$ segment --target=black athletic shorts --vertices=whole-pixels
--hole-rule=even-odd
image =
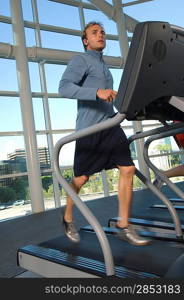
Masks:
[[[113,127],[80,139],[76,141],[75,153],[74,160],[74,176],[77,177],[83,175],[89,176],[100,171],[109,169],[116,168],[118,165],[123,166],[129,166],[134,165],[129,148],[127,138],[123,130],[122,130],[119,125]]]

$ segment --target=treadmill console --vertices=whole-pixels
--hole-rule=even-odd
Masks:
[[[155,21],[153,22],[143,22],[137,24],[134,32],[127,59],[121,80],[117,96],[114,102],[116,109],[121,113],[125,113],[128,120],[136,120],[155,119],[163,121],[164,120],[177,120],[184,121],[184,100],[183,103],[183,110],[176,105],[173,105],[173,97],[180,97],[181,101],[184,96],[184,29],[179,27],[173,26],[168,23]]]

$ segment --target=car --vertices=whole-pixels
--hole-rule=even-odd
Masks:
[[[13,205],[18,206],[19,205],[23,205],[24,204],[24,200],[16,200]]]
[[[0,205],[0,210],[2,210],[6,208],[6,206],[4,205]]]

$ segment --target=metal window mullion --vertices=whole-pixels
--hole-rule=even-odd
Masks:
[[[24,134],[25,145],[27,157],[27,164],[29,183],[31,200],[32,212],[36,213],[44,211],[44,205],[42,189],[41,181],[40,176],[40,169],[38,157],[37,146],[33,113],[32,99],[31,94],[31,87],[30,83],[28,63],[25,38],[23,16],[22,9],[20,0],[10,0],[11,7],[12,23],[12,27],[14,36],[16,61],[18,82],[19,88],[20,98],[20,102],[22,115]]]
[[[0,91],[0,98],[1,96],[10,97],[19,97],[19,95],[20,95],[18,91],[2,91],[4,90]],[[44,94],[44,92],[32,92],[31,95],[32,93],[32,97],[37,98],[43,98]],[[47,93],[49,99],[50,98],[61,98],[61,96],[57,93]]]
[[[129,48],[127,32],[126,28],[125,17],[122,8],[122,1],[120,0],[113,0],[115,15],[117,31],[118,32],[120,49],[122,58],[124,58],[124,60],[125,62],[128,54]]]
[[[101,171],[102,181],[104,193],[104,196],[107,197],[110,195],[109,191],[109,187],[107,178],[107,174],[105,170],[103,170]]]
[[[77,0],[78,1],[74,0],[50,0],[48,1],[57,2],[63,4],[64,4],[77,7],[81,5],[79,1]],[[87,9],[96,10],[97,10],[97,8],[89,3],[85,2],[82,2],[82,6]]]
[[[19,177],[28,176],[28,172],[21,172],[23,173],[18,173],[8,174],[0,175],[0,180],[10,178],[14,178]]]
[[[40,62],[39,61],[38,67],[39,65],[40,82],[41,86],[41,90],[44,94],[42,98],[43,104],[45,122],[46,130],[48,131],[46,135],[47,137],[48,145],[50,156],[51,169],[53,170],[53,160],[52,160],[54,148],[52,133],[51,121],[50,116],[49,106],[47,88],[46,79],[44,63]],[[41,47],[42,47],[40,29],[39,25],[39,21],[37,5],[37,0],[32,0],[32,4],[33,18],[36,25],[35,32],[36,46]],[[53,185],[54,197],[55,207],[60,207],[61,203],[60,202],[60,192],[58,182],[57,180],[54,172],[52,172],[53,181]]]
[[[66,65],[71,58],[75,55],[81,54],[81,52],[73,51],[69,51],[54,49],[45,48],[37,47],[27,47],[27,57],[29,61],[33,62],[46,61],[44,62],[60,65],[60,64],[65,65]],[[13,59],[15,59],[15,55],[16,47],[14,47],[9,44],[4,43],[0,43],[0,58]],[[104,59],[109,66],[109,67],[114,68],[118,68],[122,67],[122,59],[118,57],[112,56],[104,56]]]
[[[130,2],[129,2],[121,5],[123,6],[123,7],[135,5],[147,2],[151,1],[155,1],[153,0],[138,0]]]
[[[80,30],[68,28],[57,26],[52,25],[44,24],[39,23],[39,26],[40,30],[45,31],[53,32],[54,33],[58,33],[75,36],[81,36],[81,32]],[[28,21],[24,21],[24,27],[34,29],[36,29],[36,25],[35,22]],[[0,22],[8,24],[12,24],[11,19],[12,18],[4,16],[0,15]],[[118,36],[116,35],[111,34],[107,34],[106,37],[106,39],[113,40],[118,40]],[[79,7],[80,9],[80,6]]]
[[[78,8],[80,21],[81,28],[81,32],[84,30],[85,24],[84,10],[83,9],[82,0],[80,0],[80,4]]]

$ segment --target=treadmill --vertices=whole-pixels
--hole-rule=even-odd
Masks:
[[[118,240],[112,232],[106,232],[84,202],[80,198],[61,175],[59,163],[59,156],[62,146],[77,139],[114,126],[121,123],[124,119],[131,120],[150,119],[179,120],[184,121],[183,111],[184,105],[184,60],[183,29],[164,22],[143,22],[136,25],[119,89],[114,104],[118,112],[113,118],[66,136],[58,141],[55,146],[54,168],[58,181],[72,198],[75,204],[93,230],[80,229],[81,242],[73,243],[64,235],[41,243],[24,246],[18,249],[17,256],[18,265],[27,270],[32,271],[46,277],[68,277],[68,271],[72,272],[72,277],[102,277],[137,278],[184,278],[184,253],[183,234],[181,228],[181,224],[176,211],[169,199],[160,191],[137,169],[137,175],[143,180],[145,184],[167,207],[174,224],[176,241],[162,240],[153,237],[151,244],[144,246],[134,246],[122,241]]]
[[[164,69],[163,72],[169,72],[170,74],[159,77],[160,83],[167,86],[169,85],[169,89],[173,89],[173,95],[181,95],[179,96],[171,96],[172,92],[168,91],[168,96],[161,93],[161,97],[146,106],[135,115],[133,115],[130,107],[127,119],[130,120],[148,120],[155,119],[160,121],[163,125],[161,127],[143,132],[139,132],[129,137],[129,144],[138,139],[148,138],[144,144],[143,154],[145,161],[150,169],[154,172],[156,177],[162,180],[173,193],[169,201],[173,203],[174,208],[176,209],[182,223],[181,226],[182,231],[184,231],[184,217],[183,213],[184,207],[184,192],[170,180],[152,163],[148,154],[149,146],[154,141],[166,137],[175,135],[184,132],[184,116],[183,99],[181,96],[183,95],[181,83],[183,81],[184,83],[184,77],[178,74],[181,74],[181,70],[173,58],[172,65],[169,61],[175,55],[181,55],[179,48],[183,46],[184,40],[184,29],[171,25],[172,33],[175,39],[178,43],[178,47],[174,49],[175,54],[169,53],[163,65]],[[162,204],[160,202],[156,202],[156,204],[150,204],[149,210],[147,207],[147,219],[145,220],[141,214],[134,213],[134,217],[130,218],[130,222],[136,226],[139,230],[146,230],[142,235],[149,236],[156,235],[152,231],[156,232],[158,237],[165,239],[175,239],[172,232],[176,229],[172,219],[168,214],[168,207],[166,203]],[[160,41],[160,46],[157,45],[153,50],[157,56],[164,56],[164,47]],[[117,217],[109,219],[108,227],[114,227],[117,221]],[[143,183],[146,183],[146,179],[137,169],[136,174]],[[169,124],[165,121],[175,120],[175,118],[182,123]],[[167,52],[173,41],[173,37],[171,34],[170,39],[167,45]],[[160,102],[161,98],[165,103],[167,102],[179,110],[170,109],[171,106]],[[152,68],[152,62],[150,62],[148,67]],[[167,234],[165,235],[160,233],[162,232]],[[149,89],[149,85],[147,82],[147,86]],[[132,112],[134,108],[132,104]],[[140,97],[143,97],[140,92]],[[121,101],[118,102],[121,106]]]

